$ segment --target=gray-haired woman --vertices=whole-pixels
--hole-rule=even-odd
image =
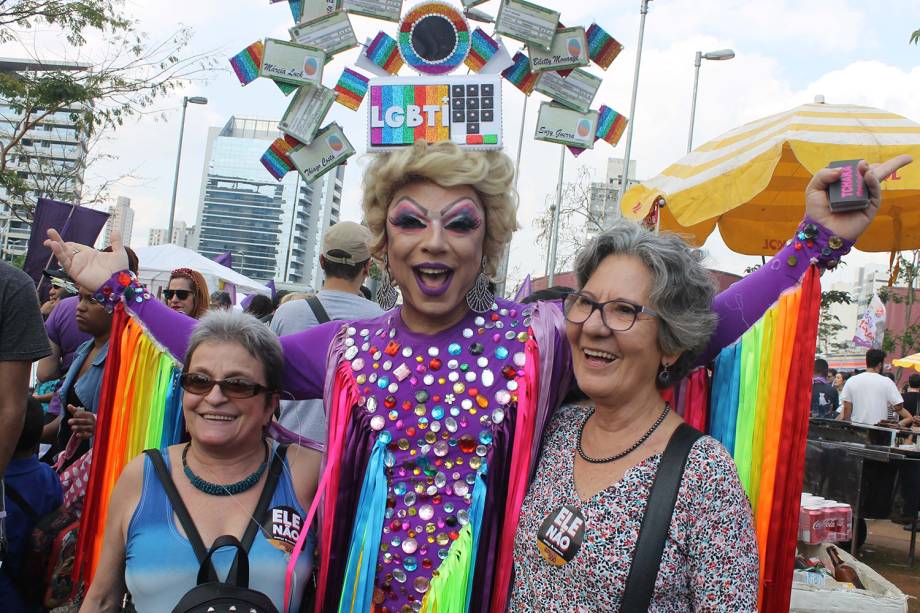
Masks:
[[[576,269],[580,290],[566,298],[567,336],[572,348],[574,371],[579,385],[591,401],[584,406],[565,406],[556,412],[545,435],[542,457],[524,504],[515,542],[515,583],[510,611],[619,611],[648,500],[664,449],[682,421],[661,397],[659,389],[680,380],[706,345],[717,323],[711,308],[715,290],[699,251],[690,249],[678,236],[650,233],[636,224],[621,222],[589,243],[577,258]],[[680,485],[649,609],[653,611],[757,611],[758,555],[750,505],[741,486],[732,459],[716,440],[703,436],[692,445]]]
[[[249,551],[249,587],[267,595],[278,609],[282,610],[288,556],[298,536],[315,491],[321,454],[291,444],[264,516],[256,520],[252,517],[278,447],[264,436],[279,401],[283,361],[280,341],[268,328],[248,314],[227,310],[209,312],[198,324],[191,336],[182,377],[184,418],[191,442],[172,446],[162,452],[169,473],[206,549],[221,535],[231,535],[241,540],[253,520],[260,525]],[[129,463],[119,478],[111,497],[100,562],[81,611],[119,611],[124,593],[129,592],[138,613],[172,611],[181,597],[195,586],[200,565],[187,534],[181,533],[174,519],[175,510],[150,458],[140,455]],[[305,555],[298,559],[292,607],[296,611],[310,577],[311,555]],[[229,548],[217,551],[213,559],[218,578],[226,577],[235,551]]]

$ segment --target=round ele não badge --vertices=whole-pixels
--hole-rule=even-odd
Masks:
[[[561,566],[573,560],[582,546],[586,527],[586,521],[580,510],[572,505],[565,505],[555,509],[546,517],[537,533],[537,545],[542,557],[555,566]]]

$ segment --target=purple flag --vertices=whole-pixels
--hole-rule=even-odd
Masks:
[[[271,297],[274,302],[276,295],[276,289],[274,279],[273,279],[266,283],[266,287],[270,288],[271,293]]]
[[[50,265],[53,259],[52,251],[42,244],[47,237],[47,229],[57,229],[64,240],[89,245],[93,245],[109,217],[108,213],[81,206],[39,197],[34,214],[25,262],[23,270],[30,275],[39,287],[43,278],[42,271]]]
[[[517,291],[514,297],[513,301],[519,303],[528,296],[532,293],[532,286],[531,277],[529,273],[522,282]]]
[[[217,263],[228,268],[232,269],[232,252],[228,251],[216,256],[212,259]]]

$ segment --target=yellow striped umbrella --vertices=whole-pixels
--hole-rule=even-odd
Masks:
[[[917,353],[901,358],[893,360],[892,363],[895,367],[912,368],[920,372],[920,353]]]
[[[805,105],[743,125],[701,146],[653,178],[631,187],[623,196],[620,208],[627,219],[645,219],[657,197],[664,197],[666,205],[661,212],[661,228],[682,233],[695,245],[702,245],[718,223],[720,232],[729,249],[747,255],[772,255],[789,239],[804,213],[804,190],[812,175],[834,160],[864,159],[873,164],[907,152],[920,160],[920,124],[893,113],[869,107],[817,103]],[[920,249],[920,164],[912,164],[898,171],[884,183],[883,209],[856,245],[860,250],[874,252]]]

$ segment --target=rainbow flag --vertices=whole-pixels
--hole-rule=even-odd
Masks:
[[[586,34],[589,51],[589,58],[605,70],[609,67],[623,49],[623,45],[617,41],[598,25],[594,23],[587,29]]]
[[[818,312],[820,307],[820,282],[816,266],[811,266],[797,287],[783,294],[774,306],[734,344],[724,349],[715,360],[709,423],[710,435],[719,440],[734,457],[740,480],[751,501],[760,556],[760,612],[775,613],[788,611],[789,605],[810,410],[812,371],[817,335]]]
[[[365,51],[366,57],[373,63],[391,74],[396,75],[402,67],[404,63],[398,51],[396,40],[391,37],[384,32],[380,31]]]
[[[626,118],[614,110],[604,105],[600,105],[598,123],[596,134],[596,139],[605,141],[613,146],[617,145],[627,125],[628,121]]]
[[[539,75],[530,71],[530,58],[519,50],[512,59],[513,65],[502,72],[502,76],[525,94],[529,96],[533,90]]]
[[[336,101],[354,111],[357,111],[366,95],[368,88],[369,79],[360,73],[356,71],[346,67],[341,75],[335,88],[336,94]]]
[[[243,86],[248,84],[258,78],[264,53],[264,45],[261,40],[253,43],[237,54],[229,59],[230,63],[237,77]]]
[[[288,157],[289,152],[300,143],[286,134],[283,138],[277,138],[263,154],[260,161],[266,169],[276,180],[280,181],[286,174],[294,169],[293,165]]]
[[[184,430],[181,406],[182,391],[178,381],[182,367],[144,331],[141,325],[129,317],[121,303],[115,308],[107,357],[100,392],[96,433],[93,442],[93,457],[81,521],[74,567],[74,577],[90,583],[97,566],[101,551],[104,525],[113,488],[125,465],[146,448],[161,448],[178,443]]]
[[[471,35],[471,48],[465,62],[468,68],[475,73],[479,73],[485,65],[499,49],[498,43],[478,26]]]

